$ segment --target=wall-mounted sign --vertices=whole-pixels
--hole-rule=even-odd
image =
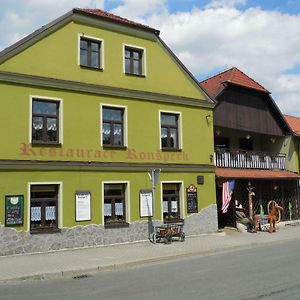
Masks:
[[[198,211],[198,205],[197,188],[192,184],[186,189],[187,197],[187,212],[190,213],[197,213]]]
[[[11,195],[13,196],[8,195],[10,196],[5,196],[5,225],[8,226],[23,225],[24,213],[24,196],[22,195]]]
[[[152,190],[140,190],[140,217],[149,217],[153,216],[153,197]]]
[[[77,192],[75,193],[76,209],[76,221],[87,221],[91,220],[91,193],[89,192]]]

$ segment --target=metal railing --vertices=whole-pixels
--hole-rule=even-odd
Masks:
[[[265,153],[252,151],[232,150],[229,149],[215,148],[214,159],[215,166],[220,167],[234,168],[251,169],[273,169],[286,170],[286,155],[281,153],[277,154],[269,153]]]

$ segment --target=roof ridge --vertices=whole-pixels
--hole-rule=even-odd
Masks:
[[[251,77],[249,76],[245,73],[236,67],[233,68],[237,71],[238,71],[248,78],[253,81],[257,84],[263,89],[268,92],[270,92],[268,90],[255,80]]]
[[[74,7],[73,12],[86,13],[84,14],[92,15],[98,17],[107,19],[107,20],[129,25],[134,26],[136,26],[154,32],[159,35],[160,31],[154,28],[144,24],[125,18],[102,9],[96,8],[95,9],[91,8],[75,8]]]
[[[228,72],[236,67],[232,67],[232,68],[225,70],[216,74],[201,81],[199,82],[202,83],[208,80],[212,79],[221,75]]]

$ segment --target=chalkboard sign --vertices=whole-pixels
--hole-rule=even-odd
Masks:
[[[197,188],[192,184],[186,189],[187,195],[187,212],[190,213],[197,213],[198,211],[198,203],[197,192]]]
[[[5,225],[8,226],[23,225],[24,207],[24,196],[22,195],[15,195],[11,196],[6,196],[5,199],[5,212],[6,216],[5,221]]]

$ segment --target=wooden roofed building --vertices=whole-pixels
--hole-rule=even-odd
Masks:
[[[216,175],[218,218],[220,228],[227,226],[237,226],[234,214],[235,208],[235,200],[241,202],[246,209],[246,213],[251,214],[248,202],[248,188],[252,188],[255,194],[252,214],[267,213],[269,200],[274,200],[284,207],[283,220],[299,219],[299,190],[298,186],[299,172],[298,150],[295,144],[294,133],[286,119],[282,114],[272,98],[270,92],[257,82],[237,68],[232,68],[205,80],[199,83],[216,102],[214,110],[214,134]],[[232,179],[236,180],[232,199],[227,213],[222,213],[222,184]]]

